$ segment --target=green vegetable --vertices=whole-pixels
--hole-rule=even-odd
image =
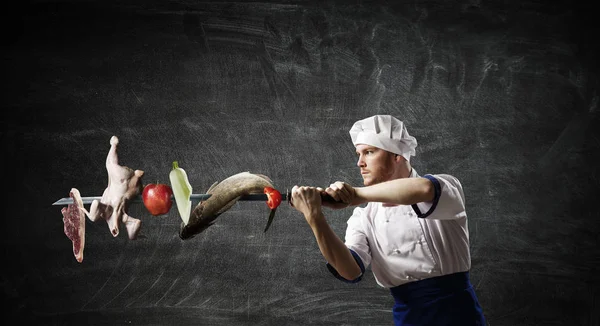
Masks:
[[[187,226],[191,212],[191,208],[192,204],[190,198],[192,191],[192,187],[189,182],[187,175],[184,169],[180,168],[177,161],[174,161],[172,165],[172,169],[169,175],[171,186],[178,210],[181,218]]]

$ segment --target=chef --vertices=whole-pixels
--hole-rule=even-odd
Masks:
[[[410,163],[410,158],[415,155],[416,139],[409,134],[404,123],[391,115],[377,115],[355,122],[349,132],[355,147],[364,187],[355,187],[339,181],[324,189],[318,187],[296,186],[292,189],[291,205],[303,214],[315,237],[320,250],[326,260],[329,271],[340,280],[353,283],[361,280],[366,267],[370,265],[377,283],[384,288],[388,288],[395,301],[392,311],[395,325],[461,325],[487,325],[480,305],[469,278],[470,260],[468,224],[463,189],[458,179],[448,174],[427,174],[421,177]],[[337,209],[357,205],[348,221],[344,242],[332,230],[323,214],[322,206]],[[335,204],[321,202],[322,193],[327,193],[339,202]]]

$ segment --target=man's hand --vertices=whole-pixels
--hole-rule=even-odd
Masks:
[[[314,187],[302,186],[300,187],[296,185],[292,189],[291,193],[292,197],[290,202],[291,206],[303,214],[309,225],[313,226],[318,218],[323,218],[322,209],[321,192],[324,191]]]
[[[323,205],[324,206],[335,209],[340,209],[345,208],[353,204],[355,200],[356,196],[356,192],[354,188],[350,185],[343,182],[337,181],[324,190],[325,193],[332,197],[336,202],[334,203],[324,202]],[[317,188],[322,191],[322,188]]]

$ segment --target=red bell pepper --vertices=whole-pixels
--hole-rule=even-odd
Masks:
[[[271,187],[264,187],[264,192],[267,196],[267,204],[270,209],[275,209],[281,204],[282,198],[281,193],[277,190]]]

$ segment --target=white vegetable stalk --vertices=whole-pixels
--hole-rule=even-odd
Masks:
[[[187,175],[184,169],[180,168],[177,161],[174,161],[172,167],[169,177],[173,193],[180,216],[183,221],[185,225],[187,225],[190,217],[192,203],[190,199],[192,192],[192,187],[189,182]]]

